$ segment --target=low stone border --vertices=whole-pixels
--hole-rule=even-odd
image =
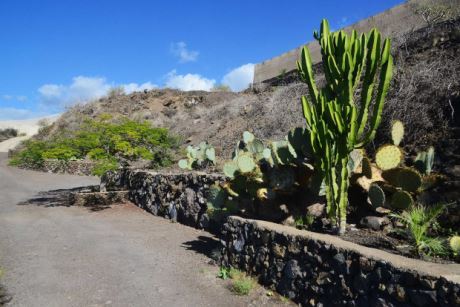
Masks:
[[[304,231],[274,223],[247,219],[231,216],[224,226],[222,239],[223,247],[223,265],[231,266],[259,276],[260,282],[265,285],[274,288],[280,293],[306,306],[460,306],[460,264],[438,264],[412,259],[345,241],[335,236]]]
[[[201,229],[206,229],[214,232],[220,230],[220,226],[211,221],[207,213],[207,196],[210,188],[213,184],[225,181],[225,176],[218,174],[209,174],[201,172],[173,173],[160,173],[152,171],[126,169],[116,172],[107,172],[101,179],[101,191],[129,190],[129,199],[136,205],[157,216],[161,216],[186,225]]]
[[[128,200],[128,191],[112,191],[108,192],[83,192],[71,193],[69,196],[69,205],[74,206],[79,206],[96,208],[100,208],[107,207],[114,204],[122,204]]]

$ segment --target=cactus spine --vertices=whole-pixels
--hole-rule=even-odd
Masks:
[[[300,76],[307,84],[309,92],[309,99],[304,95],[301,100],[303,112],[310,135],[309,141],[315,158],[315,168],[321,172],[326,182],[327,211],[330,217],[338,221],[339,234],[343,234],[346,229],[346,210],[348,202],[347,190],[349,185],[348,168],[349,153],[357,148],[361,148],[374,138],[377,129],[380,123],[382,110],[392,75],[392,57],[390,53],[390,40],[386,38],[381,48],[381,35],[377,29],[372,29],[368,35],[364,34],[359,35],[354,30],[350,36],[343,31],[330,33],[328,21],[324,19],[321,24],[320,33],[315,32],[314,36],[321,44],[322,59],[327,85],[318,92],[314,79],[311,57],[307,46],[302,49],[301,59],[297,63]],[[368,115],[373,95],[374,97],[375,76],[380,71],[379,83],[372,115]],[[363,71],[365,75],[362,82],[361,101],[358,105],[353,99],[356,88],[361,82]]]

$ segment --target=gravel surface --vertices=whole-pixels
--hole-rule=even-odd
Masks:
[[[216,278],[218,267],[209,263],[210,248],[219,242],[207,233],[153,216],[130,204],[126,204],[95,212],[85,208],[48,205],[46,201],[39,201],[40,205],[16,205],[38,196],[38,192],[99,183],[98,178],[50,174],[21,170],[6,166],[6,154],[0,154],[0,265],[5,272],[2,282],[14,297],[9,306],[222,306],[250,306],[287,304],[272,296],[268,297],[265,290],[259,287],[249,296],[235,296],[228,289],[230,283]]]

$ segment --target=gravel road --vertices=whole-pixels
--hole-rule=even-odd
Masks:
[[[126,204],[95,212],[85,208],[58,206],[47,206],[46,200],[39,205],[17,205],[36,196],[38,192],[99,183],[97,178],[41,173],[16,169],[6,166],[6,154],[0,153],[0,265],[5,273],[2,280],[13,297],[11,306],[158,306],[240,306],[277,305],[282,302],[267,297],[263,289],[259,287],[252,295],[242,297],[234,295],[227,289],[228,282],[216,278],[217,266],[208,264],[210,259],[205,255],[211,242],[217,242],[207,233],[153,216],[130,204]]]

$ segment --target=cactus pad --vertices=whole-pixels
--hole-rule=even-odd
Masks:
[[[402,122],[398,120],[395,120],[392,125],[391,132],[392,140],[394,145],[399,146],[399,145],[403,138],[404,134],[404,126]]]
[[[254,141],[255,137],[253,134],[247,131],[244,131],[243,134],[243,140],[245,144],[247,144],[253,141]]]
[[[279,168],[274,168],[270,173],[268,178],[269,184],[274,190],[279,191],[287,191],[291,189],[295,183],[295,173],[293,168],[287,167],[277,167]]]
[[[238,168],[241,173],[249,173],[253,171],[256,167],[256,165],[251,155],[246,153],[243,153],[238,156],[237,162]]]
[[[180,160],[179,160],[178,164],[181,169],[190,169],[190,167],[187,159],[182,159]]]
[[[232,178],[234,178],[236,173],[239,169],[237,163],[233,161],[231,161],[226,163],[225,163],[223,167],[223,171],[226,176]]]
[[[289,143],[295,151],[298,157],[307,157],[311,155],[311,147],[309,141],[309,136],[308,131],[304,128],[298,127],[296,128],[291,130],[286,138]]]
[[[277,164],[285,165],[290,163],[296,158],[296,154],[294,149],[290,145],[287,141],[278,141],[276,142],[272,142],[271,145],[272,152],[274,160]]]
[[[383,207],[384,204],[386,199],[384,191],[380,187],[380,186],[374,183],[370,186],[368,193],[368,201],[372,206],[374,209],[379,207]]]
[[[391,201],[391,206],[393,209],[404,210],[412,206],[414,201],[412,197],[408,192],[404,191],[398,191],[393,194]]]
[[[348,169],[350,173],[355,173],[361,164],[361,163],[363,159],[363,150],[361,149],[354,149],[349,155],[348,165]]]
[[[224,190],[217,185],[212,185],[214,186],[211,186],[207,196],[207,204],[208,208],[213,208],[213,209],[217,208],[220,209],[224,207],[226,198],[226,194]]]
[[[262,153],[265,148],[263,142],[257,139],[255,139],[251,142],[247,143],[247,147],[248,151],[255,155],[258,154]]]
[[[392,169],[382,172],[382,176],[387,182],[396,187],[401,188],[406,191],[413,192],[417,191],[422,185],[422,177],[418,171],[414,168],[404,167],[400,167]]]
[[[372,167],[370,159],[367,157],[363,157],[362,164],[362,175],[363,175],[369,179],[371,179],[373,176],[372,171]]]
[[[377,150],[375,158],[376,162],[377,165],[380,169],[385,170],[391,169],[397,167],[401,163],[403,158],[403,154],[400,148],[394,145],[384,145]]]
[[[216,157],[215,156],[215,149],[211,147],[212,148],[208,148],[205,150],[205,154],[207,159],[215,164]]]
[[[453,236],[449,241],[449,245],[454,254],[454,255],[459,256],[460,254],[460,236]]]

